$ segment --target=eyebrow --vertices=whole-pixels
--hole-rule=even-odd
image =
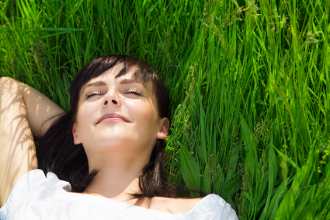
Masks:
[[[142,84],[146,89],[146,87],[141,81],[134,79],[124,79],[120,81],[120,84],[126,84],[137,83]]]
[[[137,83],[142,84],[146,89],[146,87],[141,81],[134,79],[124,79],[120,81],[120,84],[126,84]],[[96,81],[98,82],[94,82],[89,84],[84,87],[84,91],[85,90],[89,87],[96,86],[107,86],[107,84],[103,81]]]
[[[105,82],[101,81],[96,81],[98,82],[91,83],[87,85],[86,86],[84,89],[86,89],[88,87],[95,86],[106,86],[107,84]]]

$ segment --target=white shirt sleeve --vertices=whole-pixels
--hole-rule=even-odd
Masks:
[[[201,220],[238,220],[238,218],[234,209],[232,209],[230,204],[226,203],[224,199],[219,196],[215,194],[209,194],[209,195],[203,198],[191,211],[187,213],[186,219]]]
[[[0,219],[2,220],[7,218],[4,218],[8,215],[11,210],[14,210],[19,207],[24,199],[33,197],[33,193],[36,189],[41,190],[42,187],[44,187],[45,176],[42,170],[32,170],[22,176],[18,181],[11,192],[5,204],[0,210]]]

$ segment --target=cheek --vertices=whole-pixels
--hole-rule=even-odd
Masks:
[[[153,104],[147,101],[144,101],[141,105],[137,106],[135,106],[135,116],[137,120],[138,122],[139,120],[139,125],[145,128],[153,128],[157,125],[158,117],[158,113]]]
[[[88,123],[91,118],[92,120],[92,116],[95,111],[96,107],[95,105],[83,105],[85,104],[81,105],[79,109],[78,110],[77,118],[78,126],[80,123],[83,127],[86,123]]]

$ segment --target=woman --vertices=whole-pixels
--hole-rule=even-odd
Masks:
[[[163,169],[163,156],[166,136],[169,128],[168,111],[168,95],[162,82],[149,65],[137,59],[127,56],[110,55],[96,58],[79,71],[70,86],[70,110],[66,113],[42,94],[30,87],[9,78],[1,78],[0,118],[1,122],[0,131],[0,195],[1,200],[0,219],[19,219],[27,217],[33,219],[185,219],[237,219],[235,212],[221,197],[214,195],[193,199],[175,198],[172,188],[167,185]],[[41,139],[36,153],[32,134]]]

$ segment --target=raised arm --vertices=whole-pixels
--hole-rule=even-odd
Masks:
[[[38,138],[38,139],[42,137],[51,125],[57,118],[60,114],[65,112],[51,100],[47,97],[35,89],[23,83],[17,81],[10,78],[5,78],[5,81],[10,81],[10,83],[15,83],[19,85],[19,93],[22,93],[24,103],[26,107],[27,115],[27,119],[32,132],[34,136]]]
[[[33,135],[38,138],[42,137],[53,122],[57,119],[56,115],[63,113],[63,110],[41,93],[25,84],[19,82],[13,79],[3,76],[0,80],[0,206],[4,205],[12,189],[18,180],[27,172],[37,168],[37,161],[34,142]]]

